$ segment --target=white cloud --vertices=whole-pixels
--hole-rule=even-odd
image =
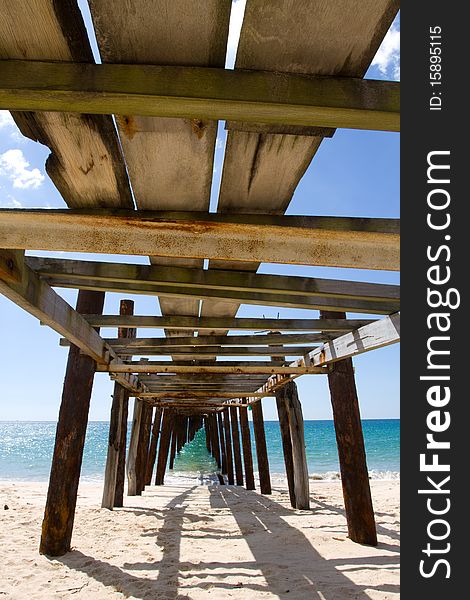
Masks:
[[[9,111],[5,110],[0,110],[0,129],[2,129],[8,127],[14,127],[15,123]]]
[[[376,66],[383,75],[390,79],[396,80],[400,80],[400,31],[399,22],[395,21],[390,28],[383,41],[372,62],[372,66]]]
[[[14,197],[9,194],[8,193],[6,200],[2,198],[0,198],[0,206],[3,208],[22,208],[23,206],[21,202],[19,201]]]
[[[26,189],[30,188],[35,189],[39,187],[43,182],[45,177],[37,168],[29,169],[30,164],[26,159],[20,149],[10,149],[0,155],[0,174],[8,177],[13,183],[13,187],[22,189]]]
[[[232,3],[229,27],[229,31],[227,47],[226,62],[225,67],[232,69],[234,66],[235,60],[240,34],[244,16],[246,4],[246,0],[233,0]]]

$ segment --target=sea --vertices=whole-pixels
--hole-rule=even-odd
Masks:
[[[16,422],[0,422],[0,480],[37,482],[48,481],[54,442],[56,422]],[[400,470],[399,453],[400,431],[400,420],[362,420],[366,448],[369,476],[373,479],[398,479]],[[307,459],[310,479],[333,480],[339,478],[339,466],[333,420],[311,420],[304,422]],[[204,430],[200,430],[193,441],[185,446],[175,460],[173,472],[168,472],[167,481],[208,483],[214,479],[218,467],[207,451]],[[109,422],[95,421],[88,424],[82,467],[81,480],[87,482],[99,482],[103,480],[107,448]],[[285,473],[279,425],[278,421],[264,421],[270,468],[273,484],[285,482]],[[252,431],[254,469],[257,470],[253,431]]]

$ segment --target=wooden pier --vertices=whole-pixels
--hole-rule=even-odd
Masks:
[[[397,0],[327,3],[248,0],[234,70],[225,68],[231,0],[114,3],[109,0],[88,0],[102,63],[95,64],[88,35],[76,1],[28,0],[21,2],[0,1],[0,108],[9,109],[22,134],[50,148],[46,170],[68,209],[0,209],[0,293],[58,333],[69,352],[40,546],[41,553],[56,556],[69,552],[94,372],[108,372],[114,383],[102,508],[122,507],[126,472],[128,495],[139,495],[152,482],[161,486],[179,451],[204,427],[207,450],[220,469],[220,483],[256,489],[248,411],[252,413],[260,493],[272,493],[263,417],[262,398],[276,397],[291,504],[296,509],[309,510],[309,485],[301,408],[295,378],[322,374],[329,379],[349,534],[353,541],[373,545],[377,542],[352,357],[400,341],[400,287],[382,283],[256,273],[261,262],[393,271],[399,270],[399,223],[398,219],[285,215],[296,187],[324,139],[334,137],[335,128],[399,131],[399,83],[364,80],[364,75],[398,10]],[[32,256],[39,250],[148,256],[148,265]],[[216,213],[209,209],[218,119],[226,121],[227,141]],[[279,319],[236,317],[240,304],[311,310],[311,318]],[[157,297],[162,314],[134,315],[129,293]],[[102,314],[106,292],[119,292],[123,298],[119,314]],[[79,289],[77,307],[73,308],[53,288]],[[129,453],[125,454],[129,397],[135,397]],[[148,328],[161,328],[165,336],[145,337]],[[327,206],[328,197],[313,200]],[[102,330],[117,329],[113,337]]]

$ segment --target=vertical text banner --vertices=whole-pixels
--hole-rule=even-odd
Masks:
[[[468,500],[470,485],[468,471],[470,431],[469,414],[470,394],[466,382],[470,376],[468,344],[470,329],[466,312],[470,271],[469,189],[465,182],[470,176],[469,134],[467,65],[469,33],[461,4],[432,1],[410,2],[402,9],[401,24],[402,145],[401,199],[402,249],[402,440],[402,488],[401,499],[402,521],[402,569],[401,596],[404,600],[454,598],[463,597],[468,568],[464,543],[470,535]]]

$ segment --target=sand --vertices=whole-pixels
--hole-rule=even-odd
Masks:
[[[55,560],[40,556],[37,551],[47,484],[33,483],[0,483],[0,598],[29,599],[174,599],[229,598],[250,600],[279,598],[293,600],[391,599],[399,597],[399,482],[371,481],[380,543],[376,548],[356,545],[348,539],[339,482],[312,481],[312,511],[294,511],[289,508],[287,491],[276,488],[270,498],[232,486],[171,485],[160,488],[150,487],[141,497],[125,498],[126,507],[112,512],[100,508],[101,484],[81,484],[71,553]]]

